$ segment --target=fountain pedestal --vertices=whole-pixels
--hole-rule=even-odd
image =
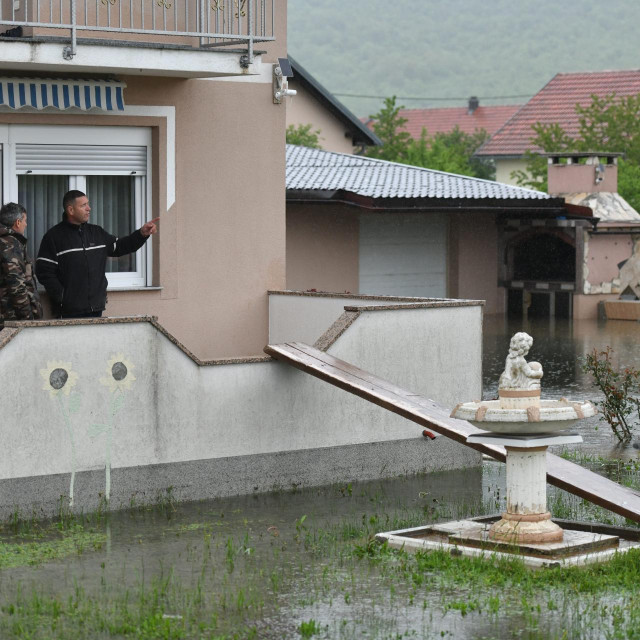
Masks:
[[[563,540],[563,529],[551,521],[551,513],[547,510],[546,497],[546,456],[547,448],[552,445],[582,443],[582,436],[573,433],[530,435],[510,435],[490,433],[469,435],[466,442],[499,445],[506,448],[507,498],[507,510],[502,515],[501,519],[493,524],[489,531],[489,539],[515,544],[559,542]]]

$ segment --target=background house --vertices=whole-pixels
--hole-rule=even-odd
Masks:
[[[520,109],[521,105],[503,105],[481,106],[477,97],[470,97],[467,107],[447,107],[437,108],[403,109],[399,110],[399,117],[407,119],[404,128],[414,138],[419,138],[424,128],[429,135],[451,132],[457,126],[461,132],[470,134],[483,129],[491,136],[498,130]]]
[[[569,136],[575,137],[578,130],[578,116],[575,110],[576,105],[586,106],[591,104],[593,95],[603,97],[614,93],[620,97],[640,94],[640,70],[624,70],[620,71],[586,72],[557,74],[534,96],[513,115],[475,154],[480,157],[494,160],[496,168],[496,180],[509,184],[517,184],[511,174],[518,170],[525,171],[526,163],[524,156],[526,151],[542,151],[532,146],[531,139],[535,136],[532,126],[539,122],[549,124],[558,123]]]
[[[553,221],[560,216],[566,224],[581,223],[591,211],[583,207],[568,211],[563,199],[551,197],[544,193],[489,181],[378,160],[287,145],[287,288],[294,289],[404,296],[454,297],[486,300],[485,313],[502,313],[506,308],[506,290],[499,276],[502,260],[499,230],[505,219]]]
[[[286,118],[287,126],[312,125],[312,131],[319,131],[320,146],[326,150],[344,153],[360,153],[365,146],[381,144],[379,138],[364,125],[361,121],[294,59],[289,57],[294,75],[289,80],[289,88],[296,90],[298,94],[288,101]]]

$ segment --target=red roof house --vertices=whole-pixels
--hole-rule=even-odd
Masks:
[[[478,106],[474,109],[471,100],[469,107],[456,107],[413,109],[404,109],[399,112],[400,117],[407,119],[404,129],[410,133],[413,138],[419,138],[424,127],[430,136],[442,132],[446,133],[453,130],[457,126],[463,133],[472,134],[477,130],[484,129],[491,136],[522,107],[519,105]]]
[[[627,70],[625,71],[613,71],[566,73],[558,74],[522,107],[478,150],[477,155],[487,157],[522,157],[527,150],[538,151],[530,142],[534,134],[532,127],[536,122],[549,123],[559,123],[570,137],[578,133],[578,116],[575,110],[576,103],[585,106],[591,104],[593,94],[603,97],[614,93],[618,96],[640,95],[640,70]]]

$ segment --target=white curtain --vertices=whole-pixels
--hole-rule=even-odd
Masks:
[[[69,180],[67,176],[55,175],[18,175],[18,202],[24,206],[27,211],[28,219],[28,224],[26,232],[28,240],[28,252],[32,260],[36,257],[42,237],[47,230],[62,220],[62,201],[64,193],[68,190]]]
[[[86,193],[92,209],[90,221],[101,226],[107,231],[117,237],[127,236],[135,230],[135,200],[134,177],[125,175],[112,175],[108,176],[86,176]],[[136,254],[131,254],[116,258],[108,259],[107,272],[130,272],[136,270]]]

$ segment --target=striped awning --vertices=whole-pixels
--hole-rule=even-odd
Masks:
[[[0,77],[0,105],[7,106],[13,109],[19,109],[23,107],[29,107],[41,110],[45,108],[54,108],[62,110],[72,108],[77,108],[84,111],[91,109],[100,109],[106,111],[124,111],[123,89],[127,87],[125,82],[102,80],[51,79]]]

